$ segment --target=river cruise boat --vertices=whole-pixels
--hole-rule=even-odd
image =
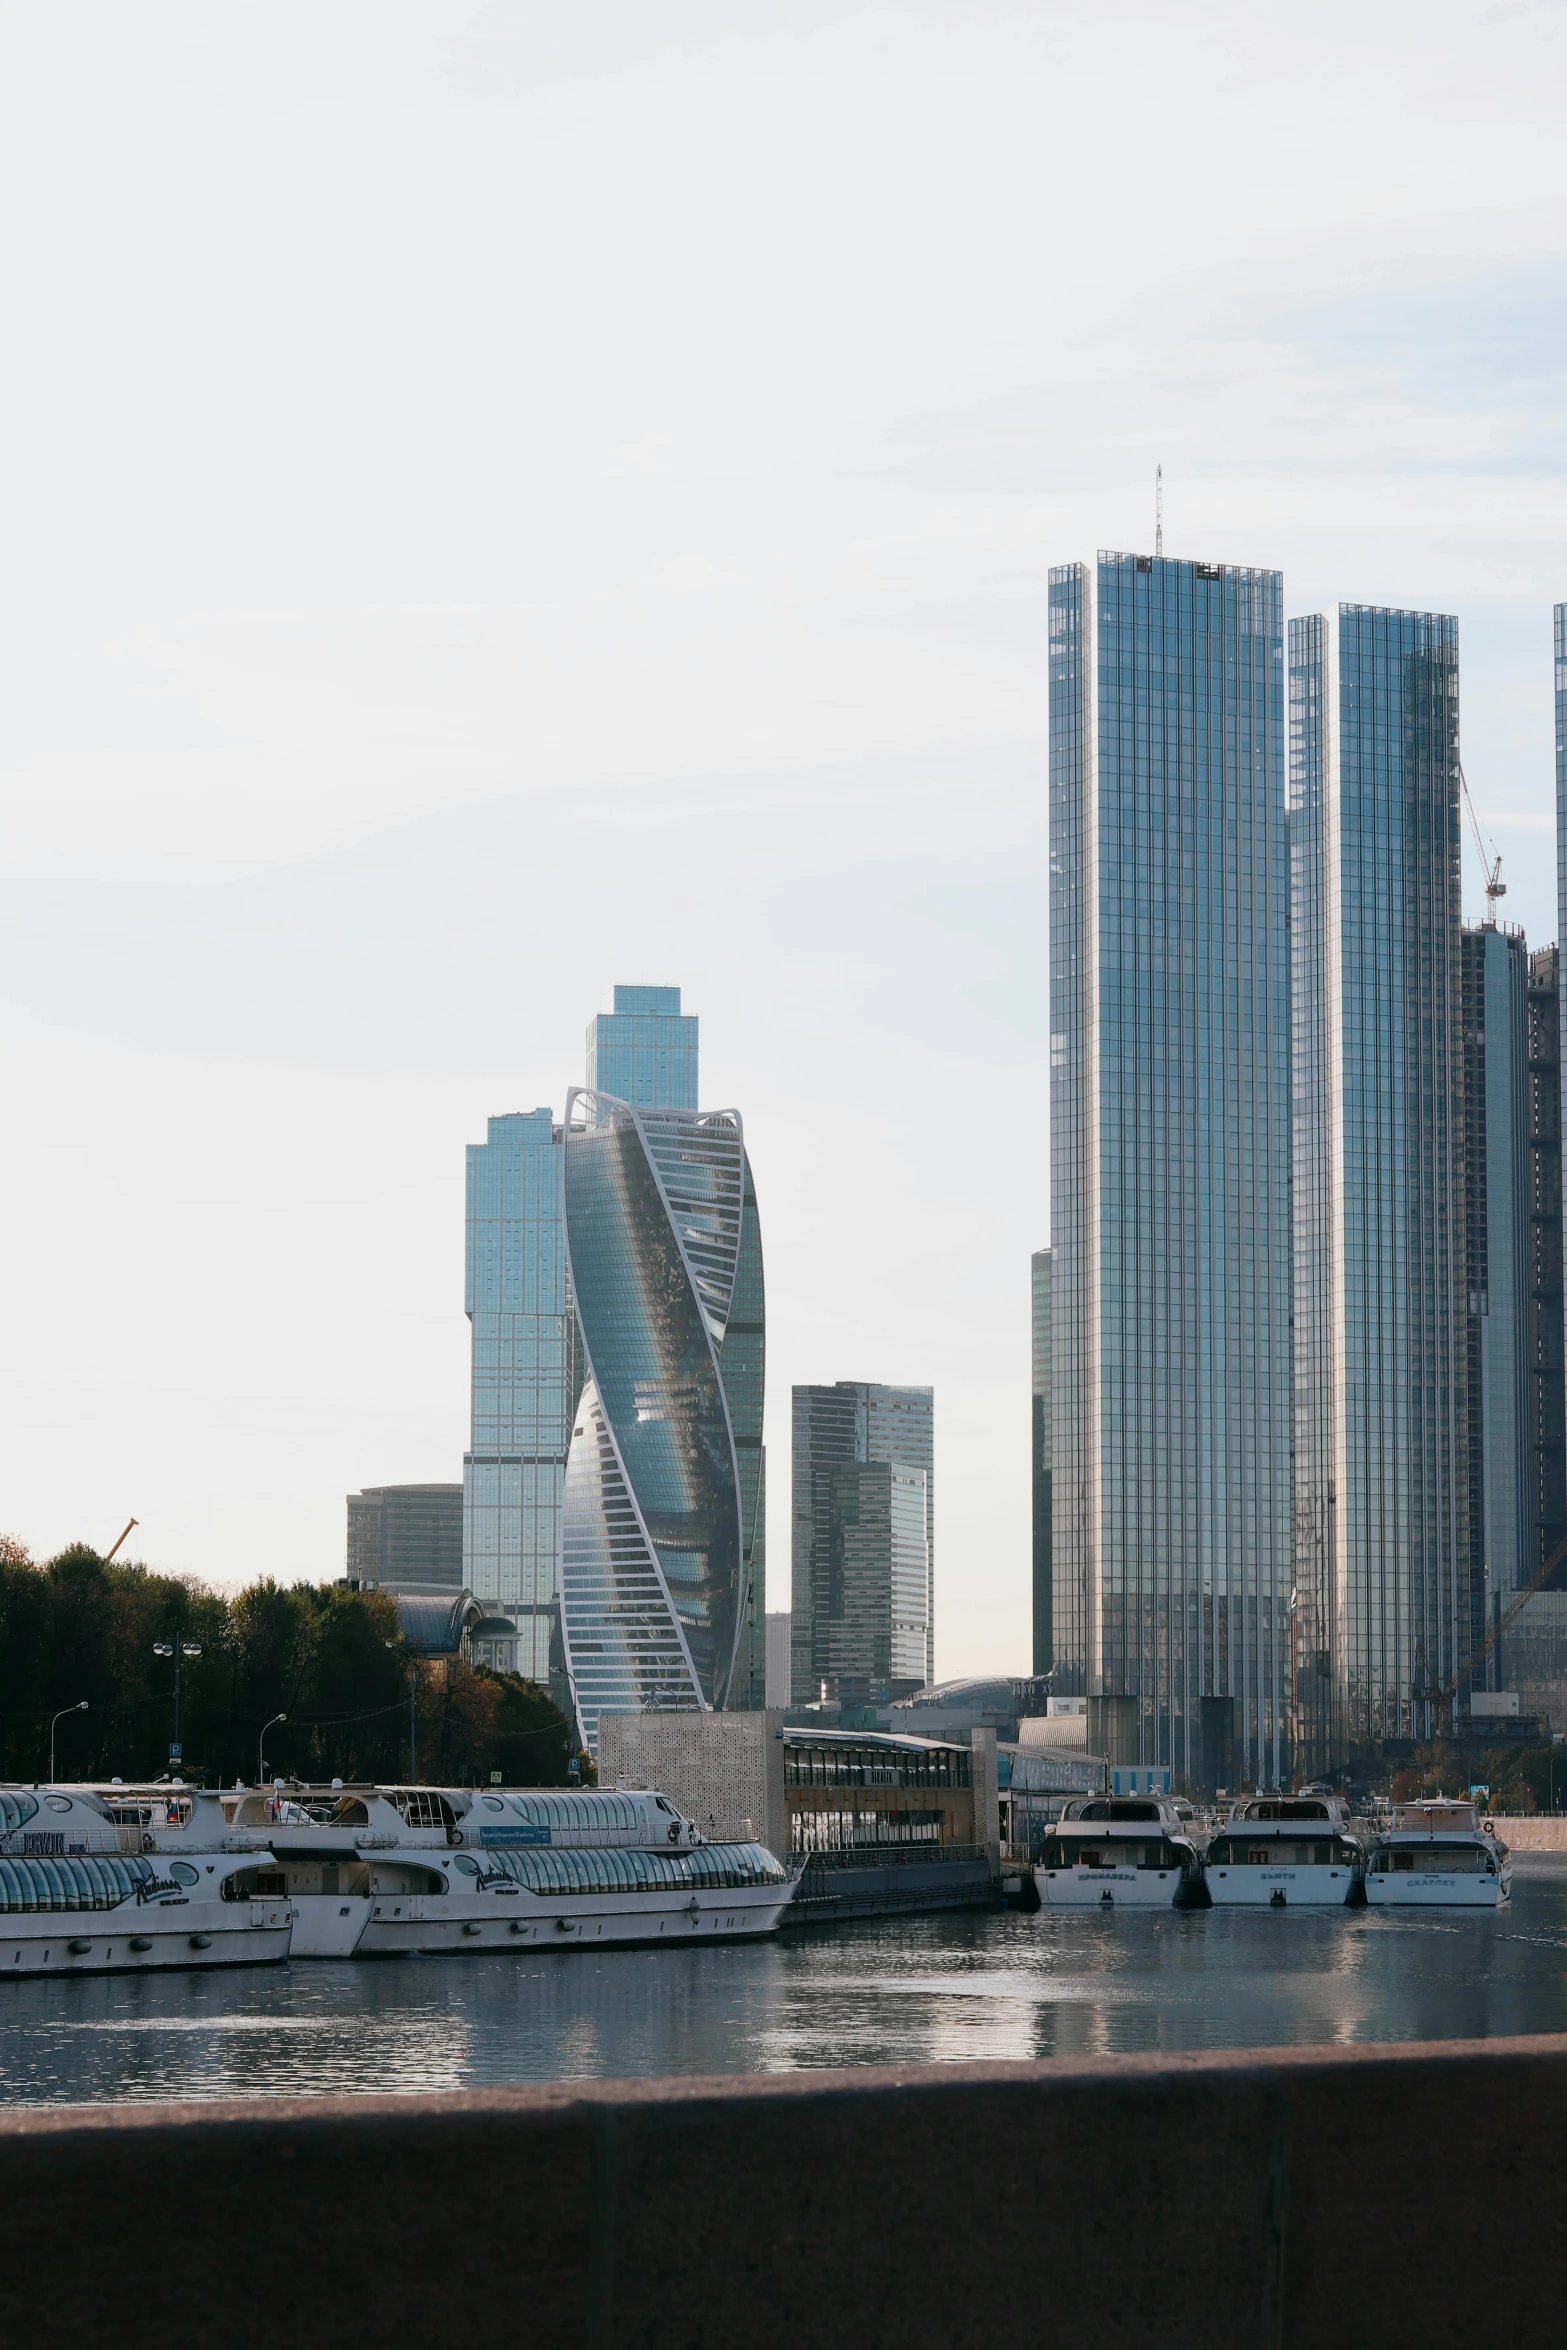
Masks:
[[[0,1788],[0,1973],[12,1976],[138,1972],[276,1962],[288,1957],[292,1922],[289,1903],[277,1885],[270,1852],[226,1853],[197,1835],[180,1859],[166,1854],[136,1801],[119,1807],[109,1792],[74,1787]]]
[[[1330,1794],[1313,1792],[1296,1795],[1258,1795],[1239,1800],[1209,1843],[1205,1859],[1206,1889],[1214,1906],[1341,1907],[1362,1902],[1366,1850],[1345,1819],[1341,1803]]]
[[[1507,1846],[1478,1819],[1473,1803],[1437,1798],[1395,1805],[1392,1824],[1374,1851],[1364,1884],[1370,1906],[1446,1907],[1461,1906],[1494,1909],[1510,1898],[1512,1867]]]
[[[1202,1902],[1201,1865],[1195,1842],[1168,1795],[1132,1797],[1085,1796],[1068,1802],[1045,1844],[1034,1874],[1042,1906],[1105,1910],[1124,1907],[1161,1908]]]
[[[366,1956],[757,1937],[777,1929],[797,1881],[757,1843],[711,1843],[660,1794],[648,1790],[499,1792],[419,1787],[276,1787],[223,1793],[230,1844],[252,1840],[269,1851],[295,1913],[294,1956]]]

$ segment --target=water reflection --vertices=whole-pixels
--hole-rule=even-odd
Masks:
[[[1177,1916],[963,1916],[890,1922],[754,1947],[291,1966],[245,1973],[0,1984],[0,2099],[13,2103],[419,2090],[577,2078],[791,2069],[839,2065],[1476,2036],[1567,2029],[1567,1872],[1519,1868],[1511,1913],[1434,1918],[1229,1911]]]

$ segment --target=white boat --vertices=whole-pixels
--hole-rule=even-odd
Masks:
[[[253,1838],[271,1851],[295,1913],[294,1956],[380,1955],[757,1937],[777,1928],[797,1882],[759,1843],[711,1844],[660,1795],[649,1790],[500,1792],[414,1787],[293,1787],[225,1792],[231,1839]]]
[[[1200,1899],[1201,1867],[1196,1846],[1168,1795],[1133,1797],[1084,1796],[1068,1802],[1045,1844],[1034,1874],[1042,1906],[1102,1910],[1122,1907],[1163,1908]]]
[[[269,1890],[269,1853],[227,1854],[198,1832],[179,1859],[166,1853],[148,1816],[155,1806],[119,1792],[72,1787],[0,1788],[0,1973],[16,1977],[39,1974],[131,1972],[276,1962],[288,1956],[292,1913],[280,1890]],[[199,1807],[181,1792],[159,1802],[190,1814]]]
[[[1216,1906],[1340,1907],[1361,1901],[1366,1851],[1346,1820],[1341,1802],[1329,1794],[1312,1792],[1295,1796],[1273,1795],[1242,1798],[1209,1843],[1205,1858],[1205,1880],[1210,1901]]]
[[[1375,1849],[1364,1885],[1370,1906],[1463,1906],[1493,1909],[1510,1898],[1512,1866],[1507,1847],[1478,1817],[1473,1803],[1440,1798],[1396,1805],[1392,1824]]]

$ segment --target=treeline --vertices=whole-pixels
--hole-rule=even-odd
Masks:
[[[168,1770],[174,1730],[174,1663],[155,1646],[199,1646],[199,1657],[180,1657],[178,1776],[211,1785],[255,1780],[261,1732],[277,1713],[288,1719],[265,1730],[265,1776],[395,1782],[409,1776],[409,1666],[389,1596],[337,1586],[257,1582],[232,1596],[134,1564],[110,1563],[81,1545],[36,1564],[17,1542],[0,1536],[0,1777],[31,1783],[49,1772],[50,1717],[86,1699],[88,1710],[67,1712],[55,1727],[55,1777],[64,1780],[155,1777]],[[569,1725],[541,1688],[518,1677],[436,1660],[413,1663],[416,1766],[421,1781],[446,1784],[486,1783],[495,1770],[508,1785],[564,1785],[575,1743]]]

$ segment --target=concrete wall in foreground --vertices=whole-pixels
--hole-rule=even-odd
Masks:
[[[762,1712],[602,1713],[599,1718],[599,1785],[608,1788],[620,1782],[659,1789],[712,1840],[760,1840],[781,1859],[788,1856],[788,1838],[783,1775],[782,1710]]]
[[[274,2350],[347,2343],[392,2350],[518,2339],[595,2350],[792,2350],[850,2343],[911,2349],[1306,2350],[1339,2343],[1560,2345],[1567,2305],[1567,2232],[1561,2227],[1561,2116],[1567,2109],[1567,2038],[1425,2047],[947,2067],[481,2092],[465,2096],[49,2111],[0,2115],[0,2194],[12,2255],[0,2265],[0,2338],[11,2344],[99,2350]],[[1432,2188],[1431,2150],[1454,2150],[1474,2193]],[[497,2225],[474,2218],[475,2181]]]

